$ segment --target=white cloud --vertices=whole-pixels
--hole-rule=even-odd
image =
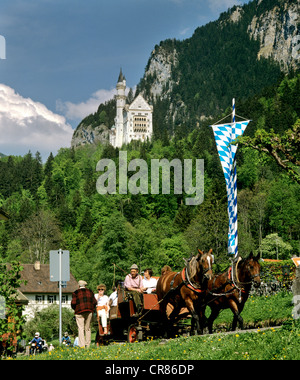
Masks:
[[[25,98],[15,92],[15,90],[3,84],[0,84],[0,152],[5,154],[24,155],[30,150],[33,154],[38,150],[41,154],[44,160],[51,153],[55,154],[61,147],[70,147],[73,129],[66,121],[65,117],[54,113],[41,103],[36,102],[29,98]]]
[[[68,120],[81,120],[90,114],[96,112],[100,104],[105,102],[113,98],[116,93],[116,89],[107,90],[101,89],[91,95],[91,96],[87,101],[78,103],[74,103],[67,101],[63,103],[60,99],[56,103],[56,107],[57,111],[62,112]]]
[[[97,111],[100,104],[102,104],[109,100],[113,99],[117,92],[116,88],[113,88],[109,90],[104,89],[100,89],[93,93],[89,99],[85,101],[78,103],[73,103],[69,101],[63,102],[60,100],[56,100],[56,110],[64,115],[67,119],[71,121],[75,121],[79,122],[80,121],[87,116]],[[130,88],[126,87],[125,91],[125,95],[128,95]],[[135,94],[136,89],[136,85],[132,89]]]
[[[178,33],[182,36],[183,36],[187,34],[191,29],[192,28],[188,27],[184,29],[183,29]]]

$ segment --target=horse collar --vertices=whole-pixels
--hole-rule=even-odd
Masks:
[[[233,286],[241,292],[245,293],[246,292],[244,288],[242,287],[240,287],[236,284],[242,285],[239,280],[237,276],[236,277],[236,281],[234,281],[234,275],[233,266],[231,266],[228,271],[228,279],[233,285]],[[237,271],[237,264],[236,266],[236,273]]]
[[[199,288],[196,288],[191,282],[188,277],[187,270],[186,266],[182,271],[181,274],[183,281],[188,288],[197,293],[201,293],[205,291]]]

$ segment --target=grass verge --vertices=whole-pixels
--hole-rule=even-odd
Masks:
[[[97,348],[91,348],[87,350],[76,348],[59,348],[51,352],[28,358],[32,360],[134,360],[226,360],[300,360],[300,354],[299,348],[300,340],[300,324],[292,320],[279,329],[271,328],[263,331],[259,329],[255,332],[237,332],[230,334],[221,333],[210,335],[187,337],[180,337],[166,341],[149,339],[148,341],[133,344],[125,343],[119,344],[115,343],[110,345]]]
[[[144,342],[131,344],[125,343],[113,343],[107,346],[97,348],[93,346],[88,350],[76,348],[58,348],[53,351],[32,357],[19,356],[17,360],[114,360],[224,360],[300,360],[300,321],[294,321],[291,316],[292,312],[292,294],[282,293],[269,297],[250,297],[242,314],[246,327],[249,328],[254,326],[258,327],[255,332],[237,332],[230,334],[226,334],[222,331],[229,329],[232,321],[232,313],[228,310],[222,311],[215,323],[217,334],[187,337],[182,336],[167,341],[151,338]],[[267,330],[261,330],[262,327],[277,325],[284,322],[283,328],[277,329],[271,327]]]

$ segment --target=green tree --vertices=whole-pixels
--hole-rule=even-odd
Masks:
[[[293,248],[289,243],[285,242],[284,241],[277,233],[267,235],[262,241],[261,247],[262,257],[262,258],[277,259],[283,260],[290,259],[292,254]]]
[[[239,252],[243,252],[243,255],[249,255],[254,248],[254,242],[251,225],[252,225],[251,214],[250,209],[251,211],[251,201],[253,197],[251,190],[247,189],[242,189],[238,194],[238,242]]]
[[[276,232],[286,240],[290,241],[299,239],[300,219],[300,215],[299,204],[300,200],[299,185],[286,180],[284,177],[279,178],[275,181],[273,181],[268,192],[267,207],[267,211],[266,209],[268,219],[269,231],[265,231],[268,233]]]
[[[190,223],[193,217],[193,212],[194,210],[189,206],[188,206],[181,204],[176,214],[174,221],[174,225],[181,231],[184,232]]]
[[[227,206],[223,199],[219,199],[215,193],[205,200],[199,208],[197,213],[189,226],[185,232],[185,238],[189,245],[191,252],[196,252],[197,248],[206,251],[212,248],[213,250],[213,255],[220,260],[227,256],[228,223]]]
[[[135,263],[139,266],[140,270],[141,270],[151,266],[154,271],[157,265],[155,253],[155,249],[159,246],[160,240],[160,236],[157,235],[154,230],[153,223],[156,222],[152,219],[146,219],[142,218],[137,221],[134,226],[128,225],[127,230],[128,228],[129,233],[128,240],[128,262]]]
[[[22,282],[20,273],[23,269],[21,265],[17,262],[13,262],[8,266],[4,264],[0,264],[0,333],[0,342],[2,339],[2,335],[5,333],[11,334],[11,338],[15,336],[19,339],[23,327],[24,321],[24,317],[22,317],[22,307],[16,303],[17,289],[21,286]],[[11,345],[13,340],[9,339],[7,344]]]
[[[24,327],[24,332],[26,335],[27,339],[32,339],[37,330],[43,338],[47,340],[52,340],[58,338],[59,334],[59,305],[50,305],[50,306],[40,311],[35,312],[34,318],[33,318],[26,323]],[[69,334],[74,336],[77,335],[77,326],[74,320],[74,312],[68,308],[62,307],[62,325],[63,331],[67,331]]]
[[[107,125],[108,123],[108,119],[107,114],[105,110],[103,110],[99,115],[99,122],[100,124],[104,124]]]
[[[3,159],[0,162],[0,173],[1,177],[0,186],[0,191],[3,196],[8,197],[14,192],[18,190],[20,184],[19,180],[16,166],[14,158],[12,156],[8,156],[6,163]]]
[[[188,258],[191,253],[195,255],[196,251],[191,252],[190,247],[187,242],[183,234],[178,234],[173,236],[169,238],[166,238],[162,240],[159,247],[156,252],[155,259],[153,262],[153,267],[155,268],[157,275],[160,275],[161,269],[164,265],[169,265],[173,271],[181,270],[184,266],[184,262],[183,258]]]
[[[264,232],[266,228],[267,209],[268,203],[268,194],[270,187],[269,183],[264,180],[260,180],[262,181],[256,183],[253,189],[252,194],[253,195],[251,199],[249,199],[250,215],[253,234],[257,240],[259,249],[260,249]]]
[[[103,233],[102,231],[103,238],[101,246],[101,252],[98,252],[97,259],[97,263],[95,267],[95,274],[98,280],[104,282],[109,287],[113,284],[114,276],[113,268],[115,264],[126,271],[128,267],[128,248],[127,246],[128,232],[126,228],[126,220],[120,213],[115,211],[111,216],[107,218],[103,225]],[[122,274],[123,278],[124,274]]]
[[[53,185],[52,174],[54,158],[53,154],[51,152],[46,162],[44,169],[44,188],[48,197],[50,204],[54,201],[53,190]]]
[[[45,264],[48,260],[48,255],[50,250],[58,247],[61,240],[61,233],[56,219],[52,212],[47,210],[40,210],[38,213],[20,225],[18,233],[28,257],[27,258],[28,262],[32,263],[37,260]],[[25,260],[24,255],[22,260]]]
[[[89,207],[86,207],[83,215],[82,218],[79,229],[79,232],[87,236],[87,237],[90,236],[91,233],[93,228],[93,221]]]
[[[4,204],[10,216],[10,218],[7,223],[7,227],[9,230],[13,230],[16,228],[16,224],[24,222],[28,218],[30,217],[35,210],[35,201],[30,191],[31,190],[20,189],[20,192],[14,192],[11,196],[7,198]]]

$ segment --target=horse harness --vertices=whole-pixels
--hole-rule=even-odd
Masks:
[[[190,281],[192,280],[189,279],[187,267],[184,267],[182,271],[176,273],[170,283],[170,291],[174,292],[181,289],[182,286],[184,285],[197,294],[205,292],[206,291],[202,289],[195,284]],[[181,274],[182,280],[182,282],[174,288],[174,284],[176,277],[180,274]]]
[[[247,282],[240,282],[236,274],[237,272],[238,263],[240,262],[241,258],[239,258],[236,263],[235,269],[232,264],[228,270],[227,281],[215,290],[214,285],[217,275],[214,279],[213,284],[213,290],[209,291],[208,294],[217,298],[228,295],[236,290],[239,291],[239,302],[241,302],[241,297],[242,293],[247,293],[243,285],[247,285],[252,283],[254,277],[259,276],[259,275],[252,276],[251,281]],[[179,291],[183,285],[184,285],[194,292],[200,294],[207,291],[202,289],[195,284],[189,279],[187,267],[184,267],[182,271],[177,272],[172,279],[170,285],[170,289],[166,296],[170,293],[173,293],[178,290]],[[176,277],[181,273],[182,282],[174,288],[174,284]],[[223,293],[217,293],[228,285],[232,285],[233,287],[227,291]],[[209,301],[209,303],[213,301]]]
[[[177,272],[173,277],[170,283],[170,288],[168,292],[165,295],[155,306],[156,306],[162,302],[162,301],[168,297],[170,297],[170,294],[175,293],[175,292],[180,290],[183,285],[187,286],[190,289],[197,293],[201,293],[206,291],[196,287],[195,286],[195,285],[191,283],[188,276],[187,269],[185,266],[182,271]],[[177,285],[174,289],[174,284],[176,277],[180,274],[181,274],[183,281]],[[149,313],[152,309],[150,309],[142,316],[137,320],[140,321],[145,315]]]
[[[242,293],[246,293],[246,291],[243,285],[247,285],[251,284],[254,278],[260,275],[258,274],[251,277],[251,281],[247,282],[242,282],[238,279],[237,274],[237,270],[238,264],[241,259],[242,258],[239,258],[236,263],[235,269],[233,263],[228,270],[227,281],[218,288],[214,290],[215,279],[216,281],[217,275],[214,279],[213,284],[213,290],[209,291],[209,295],[216,297],[214,300],[222,296],[226,296],[236,290],[239,292],[239,302],[241,302],[241,299]],[[219,293],[217,292],[224,288],[228,285],[232,285],[233,287],[227,291],[223,293]],[[208,303],[212,302],[213,301],[209,301]]]

